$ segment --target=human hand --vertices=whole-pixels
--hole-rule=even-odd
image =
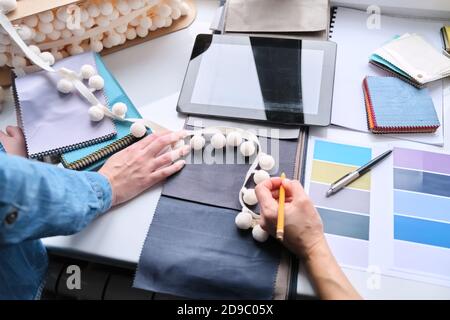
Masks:
[[[314,248],[325,241],[322,222],[320,217],[313,204],[305,192],[299,181],[277,178],[272,178],[257,185],[255,189],[261,210],[261,219],[260,224],[262,228],[274,236],[276,232],[276,228],[278,211],[278,199],[279,189],[282,184],[285,189],[285,226],[283,243],[287,248],[298,256],[309,257],[312,253]]]
[[[25,140],[22,130],[16,126],[8,126],[5,131],[7,132],[0,131],[0,142],[3,146],[7,153],[10,154],[25,157],[27,156]]]
[[[191,152],[189,145],[173,150],[169,147],[185,137],[186,133],[184,131],[175,133],[171,132],[161,133],[154,133],[146,137],[112,156],[103,166],[98,172],[105,176],[111,184],[113,196],[112,204],[113,206],[127,201],[135,197],[144,191],[182,169],[185,164],[185,160],[175,161]]]

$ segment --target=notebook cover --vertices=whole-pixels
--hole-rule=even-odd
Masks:
[[[432,100],[426,89],[418,89],[410,85],[395,77],[373,77],[369,76],[364,79],[363,86],[367,116],[368,126],[371,131],[375,133],[420,133],[435,132],[440,125]]]
[[[90,105],[78,93],[62,94],[56,88],[57,81],[60,79],[59,75],[44,71],[40,71],[13,79],[13,89],[19,123],[24,132],[28,154],[30,158],[40,158],[47,155],[59,154],[71,150],[94,144],[111,138],[117,133],[114,123],[109,118],[98,122],[91,121],[88,112]],[[79,70],[83,64],[97,65],[93,53],[89,52],[80,55],[69,57],[59,61],[54,66],[55,70],[64,67],[74,70]],[[102,89],[94,93],[100,102],[107,103]]]
[[[95,170],[103,164],[109,156],[123,149],[139,140],[130,134],[130,129],[131,123],[119,121],[115,121],[117,131],[117,135],[113,139],[76,150],[65,153],[61,156],[62,164],[67,168],[77,170]],[[109,107],[118,102],[126,103],[128,109],[126,117],[131,118],[142,118],[142,117],[113,75],[108,70],[100,56],[96,53],[95,57],[99,74],[105,79],[105,86],[104,91]],[[147,133],[152,133],[149,129]]]

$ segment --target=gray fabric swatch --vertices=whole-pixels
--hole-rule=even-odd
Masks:
[[[238,150],[231,148],[227,148],[218,158],[223,164],[218,163],[207,164],[203,160],[208,151],[198,152],[192,152],[188,157],[186,166],[178,173],[169,179],[165,184],[163,190],[163,195],[196,202],[211,205],[238,210],[242,210],[239,201],[239,192],[250,165],[243,162],[245,160]],[[260,138],[263,151],[274,156],[277,165],[270,173],[274,176],[279,176],[283,171],[289,179],[294,177],[295,158],[297,147],[297,140],[279,140],[264,138]],[[254,188],[253,178],[250,178],[250,182],[246,188]],[[229,163],[226,158],[235,159],[234,165]],[[252,157],[249,161],[253,161]]]
[[[187,201],[162,196],[159,202],[142,251],[133,287],[184,297],[196,299],[272,299],[278,266],[280,262],[282,248],[277,242],[271,239],[264,243],[258,243],[252,237],[251,232],[237,229],[234,222],[237,211],[199,204]]]
[[[109,139],[116,135],[116,130],[113,121],[106,117],[102,121],[96,122],[91,121],[88,113],[89,103],[76,91],[70,94],[62,94],[57,90],[56,85],[60,78],[59,74],[53,74],[46,71],[39,71],[15,79],[14,86],[20,121],[26,141],[28,154],[32,158],[37,158],[47,155],[53,155],[95,144]],[[55,63],[54,68],[59,69],[64,67],[78,72],[83,65],[88,64],[96,67],[94,52],[87,52],[79,55],[68,57]],[[93,93],[101,103],[106,104],[106,99],[102,89]]]

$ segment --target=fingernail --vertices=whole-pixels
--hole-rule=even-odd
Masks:
[[[185,130],[181,130],[180,132],[179,130],[178,136],[183,139],[188,135],[188,132]]]
[[[180,168],[184,167],[186,163],[186,161],[184,160],[180,160],[176,162],[177,166]]]

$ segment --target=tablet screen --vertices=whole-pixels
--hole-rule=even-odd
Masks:
[[[184,113],[209,116],[264,121],[292,125],[328,125],[330,121],[336,45],[328,41],[317,41],[277,38],[271,38],[237,35],[210,35],[202,34],[197,36],[178,104],[177,110]]]
[[[214,41],[202,57],[198,74],[191,99],[191,103],[221,106],[226,106],[274,111],[281,110],[298,113],[318,114],[318,112],[323,60],[323,50],[301,49],[301,41],[287,42],[279,41],[278,46],[273,46],[273,39],[269,42],[264,38],[251,38],[247,37],[244,42],[231,44]]]

